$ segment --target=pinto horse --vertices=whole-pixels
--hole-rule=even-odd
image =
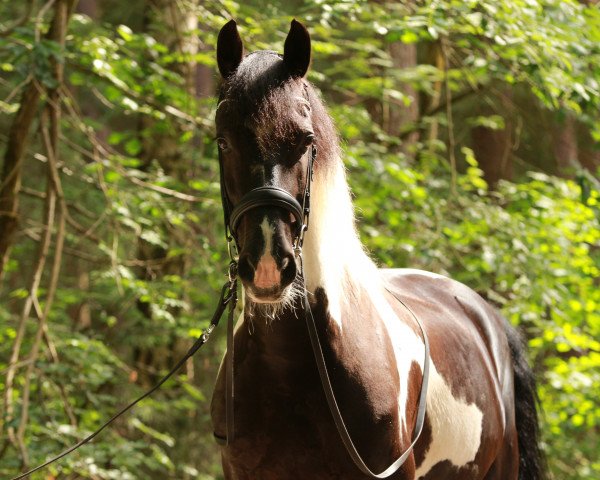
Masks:
[[[243,309],[224,359],[230,368],[220,368],[210,408],[216,438],[222,440],[222,462],[226,480],[347,479],[537,480],[544,477],[538,439],[535,386],[519,336],[495,310],[470,288],[440,275],[412,269],[378,269],[363,248],[356,231],[352,204],[335,128],[315,88],[305,80],[311,57],[310,37],[305,27],[294,20],[285,42],[283,56],[271,51],[259,51],[246,55],[235,23],[232,19],[218,34],[217,63],[223,79],[216,116],[223,203],[227,228],[239,251],[237,270],[243,285]]]

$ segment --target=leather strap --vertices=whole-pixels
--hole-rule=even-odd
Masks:
[[[426,410],[426,399],[429,375],[429,342],[425,331],[420,321],[408,306],[391,290],[387,289],[409,312],[420,327],[423,338],[425,355],[423,369],[423,379],[419,399],[419,404],[412,443],[402,455],[387,468],[379,473],[372,472],[359,454],[351,438],[344,421],[334,394],[317,331],[315,322],[308,299],[308,294],[304,298],[305,316],[311,343],[323,389],[338,432],[350,456],[357,467],[366,475],[372,478],[382,479],[387,478],[399,470],[409,457],[422,432]]]
[[[219,152],[219,162],[221,189],[221,196],[224,217],[226,238],[230,251],[230,256],[233,261],[236,257],[231,250],[231,244],[235,239],[235,246],[239,248],[236,231],[244,214],[253,209],[261,206],[280,207],[290,212],[294,217],[296,228],[293,242],[295,251],[301,250],[304,234],[308,227],[310,207],[310,194],[313,175],[313,167],[317,153],[317,148],[314,142],[311,147],[307,164],[306,181],[301,205],[296,198],[284,189],[274,186],[264,186],[253,189],[244,195],[238,204],[234,208],[229,199],[224,178],[224,171],[221,152]]]
[[[302,228],[304,217],[303,209],[299,202],[289,193],[285,190],[281,188],[272,186],[262,186],[254,189],[247,193],[233,210],[230,215],[229,224],[230,231],[235,235],[240,221],[243,215],[252,209],[263,206],[276,207],[280,207],[289,211],[295,217],[297,228]]]
[[[229,305],[231,318],[237,302],[237,281],[235,275],[235,265],[230,264],[230,277],[228,282],[224,284],[217,307],[207,328],[194,343],[188,351],[164,377],[148,391],[123,408],[104,423],[95,431],[80,441],[44,463],[34,468],[11,479],[12,480],[21,480],[57,461],[61,459],[89,442],[103,431],[108,426],[114,421],[132,408],[138,403],[153,393],[184,365],[186,361],[194,355],[209,339],[210,335],[219,322],[228,304]]]
[[[234,408],[234,398],[235,394],[234,387],[234,314],[235,306],[229,310],[227,325],[227,341],[226,364],[226,426],[227,430],[226,444],[230,444],[234,441],[235,435]]]

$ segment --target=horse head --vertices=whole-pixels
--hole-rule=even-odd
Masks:
[[[223,79],[216,116],[216,126],[224,207],[227,227],[239,250],[238,272],[250,300],[259,304],[283,305],[294,299],[294,284],[299,268],[297,253],[305,225],[302,205],[306,207],[307,189],[310,185],[311,164],[316,154],[316,142],[309,88],[305,79],[311,56],[310,38],[306,28],[294,19],[285,42],[283,56],[271,51],[258,51],[245,56],[243,45],[234,20],[225,25],[219,33],[217,45],[217,62]]]

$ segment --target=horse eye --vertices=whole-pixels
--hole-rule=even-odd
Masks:
[[[217,143],[218,147],[222,152],[226,152],[230,150],[230,148],[229,144],[225,138],[221,137],[220,137],[218,138],[217,139]]]
[[[308,133],[310,134],[305,135],[303,142],[304,146],[306,147],[310,146],[313,142],[315,138],[315,135],[312,133]]]
[[[304,132],[302,133],[297,134],[296,139],[294,143],[294,146],[296,149],[300,149],[300,147],[308,148],[313,142],[315,137],[313,133],[311,132]]]

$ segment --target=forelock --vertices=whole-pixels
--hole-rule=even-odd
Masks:
[[[241,122],[246,127],[254,131],[262,123],[269,132],[271,138],[284,138],[294,125],[292,117],[301,102],[306,101],[310,109],[319,153],[319,163],[327,162],[339,158],[339,145],[336,132],[319,95],[311,85],[303,79],[291,77],[284,64],[282,56],[272,51],[257,51],[246,56],[233,74],[221,85],[218,110],[223,109],[232,123],[231,127],[235,127],[235,122]],[[266,125],[265,119],[271,120]]]
[[[269,148],[268,143],[277,139],[287,138],[295,129],[295,115],[301,109],[303,103],[306,110],[310,112],[310,103],[303,79],[291,78],[285,67],[281,56],[274,52],[260,51],[248,55],[240,65],[234,74],[224,83],[221,95],[221,101],[227,103],[227,109],[234,114],[245,126],[254,131],[265,149]]]
[[[257,51],[246,56],[236,70],[224,83],[221,90],[220,98],[233,102],[240,114],[247,116],[257,112],[259,107],[271,93],[289,81],[289,75],[286,70],[281,56],[274,52],[268,51]]]

